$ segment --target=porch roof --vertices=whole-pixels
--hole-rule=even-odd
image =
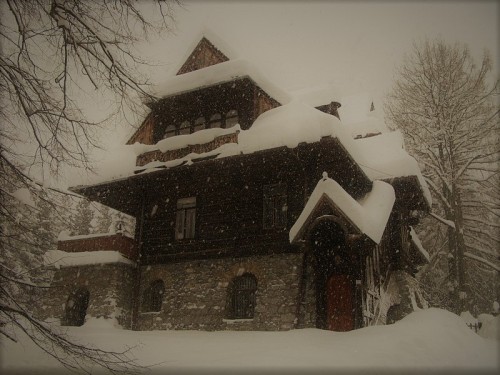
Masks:
[[[372,190],[368,193],[360,200],[356,200],[339,185],[335,180],[329,178],[324,171],[323,177],[316,186],[299,217],[290,230],[289,235],[289,239],[291,243],[295,242],[302,238],[308,226],[314,218],[316,210],[324,200],[330,204],[342,215],[356,227],[360,232],[365,234],[376,243],[380,242],[395,201],[395,193],[392,186],[382,181],[374,181]]]

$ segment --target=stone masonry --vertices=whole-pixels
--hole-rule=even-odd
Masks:
[[[80,288],[84,288],[90,292],[89,304],[87,310],[87,318],[90,316],[95,317],[116,318],[118,323],[125,328],[130,328],[130,319],[132,288],[134,283],[135,271],[133,266],[120,263],[111,264],[80,266],[60,268],[54,271],[54,276],[50,288],[46,290],[42,297],[42,302],[37,309],[37,314],[40,319],[57,318],[64,322],[66,303],[70,294]]]
[[[296,322],[299,284],[302,260],[302,254],[280,254],[241,258],[229,258],[210,260],[202,260],[168,264],[144,266],[141,272],[141,282],[140,302],[146,288],[154,281],[160,279],[164,281],[165,291],[161,311],[157,312],[142,312],[139,306],[138,330],[170,329],[213,330],[288,330],[293,328]],[[231,320],[226,319],[226,305],[228,298],[228,285],[233,278],[247,272],[253,274],[257,279],[256,305],[254,319]]]

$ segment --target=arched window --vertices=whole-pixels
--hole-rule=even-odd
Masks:
[[[257,278],[252,274],[246,273],[241,276],[238,276],[233,279],[229,287],[228,300],[228,318],[233,319],[250,319],[254,317],[254,313],[256,302]]]
[[[165,291],[164,282],[160,279],[159,279],[152,282],[149,287],[145,290],[143,298],[142,309],[143,312],[157,312],[161,310],[161,306],[163,301],[164,291]]]
[[[233,109],[226,113],[225,128],[229,128],[235,125],[239,122],[238,113],[238,111]]]
[[[221,118],[221,116],[218,112],[210,117],[209,126],[211,128],[220,128],[222,123]]]
[[[70,294],[66,303],[65,308],[65,316],[64,320],[63,325],[74,326],[82,326],[85,321],[86,312],[88,307],[89,302],[90,294],[88,290],[84,288],[80,288]]]
[[[176,135],[176,127],[173,125],[168,125],[166,128],[163,139],[164,138],[167,138],[172,137]]]
[[[204,117],[200,117],[196,119],[194,125],[194,132],[205,129],[205,119]]]
[[[189,121],[183,121],[185,122],[181,123],[179,130],[179,134],[181,135],[186,134],[190,134],[191,132],[191,125]]]

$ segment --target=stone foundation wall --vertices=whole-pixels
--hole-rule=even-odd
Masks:
[[[140,306],[137,325],[139,330],[168,329],[207,330],[289,330],[296,324],[299,283],[302,261],[302,254],[280,254],[243,258],[231,258],[211,260],[203,260],[161,265],[144,266],[141,271],[141,283],[140,302],[149,285],[158,278],[164,281],[165,289],[161,312],[141,312]],[[256,305],[254,319],[232,320],[227,319],[226,305],[228,294],[228,285],[233,278],[246,272],[252,273],[257,279]]]
[[[132,288],[135,276],[135,270],[132,266],[121,264],[105,264],[62,268],[54,271],[54,276],[50,288],[42,293],[39,305],[36,309],[36,314],[40,319],[57,318],[64,322],[66,303],[70,294],[80,288],[86,288],[90,294],[87,316],[97,317],[116,318],[119,324],[126,328],[130,328]]]

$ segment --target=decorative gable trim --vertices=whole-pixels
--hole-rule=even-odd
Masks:
[[[205,37],[203,37],[178,71],[176,75],[180,75],[211,66],[217,64],[224,62],[229,61],[229,58],[225,55],[216,47]]]

